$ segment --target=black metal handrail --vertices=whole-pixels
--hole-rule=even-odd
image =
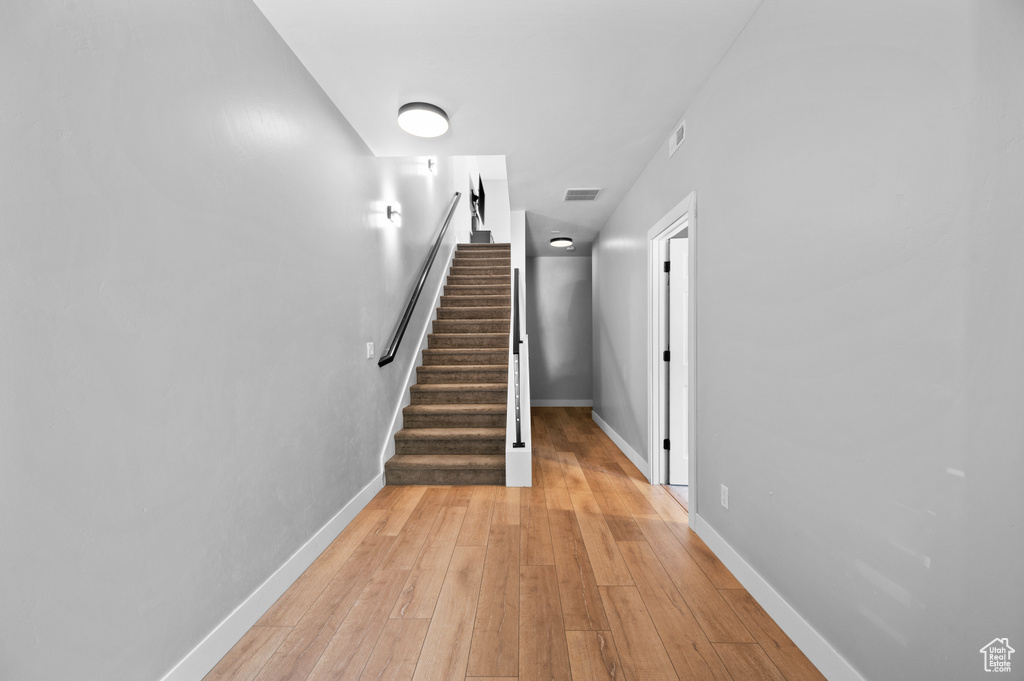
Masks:
[[[378,366],[382,367],[392,362],[406,330],[419,297],[425,284],[427,277],[461,196],[461,192],[455,192],[447,211],[441,228],[423,265],[417,282],[411,293],[403,314],[391,336],[386,350],[378,362]]]
[[[519,282],[519,271],[517,267],[514,271],[513,312],[513,331],[512,346],[514,369],[514,386],[516,438],[513,444],[514,448],[525,448],[525,443],[522,439],[521,415],[520,380],[520,354],[519,347],[521,342],[520,335]]]
[[[519,302],[519,269],[515,267],[514,272],[513,314],[513,355],[519,355],[520,335]]]

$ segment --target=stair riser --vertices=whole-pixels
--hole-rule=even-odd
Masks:
[[[497,428],[506,426],[506,413],[496,414],[403,414],[403,428]]]
[[[509,322],[505,320],[438,320],[434,321],[432,330],[436,334],[474,334],[478,333],[491,334],[509,334]]]
[[[511,269],[512,264],[509,258],[489,258],[475,257],[469,258],[457,256],[452,261],[451,266],[459,268],[467,267],[472,268],[481,267]]]
[[[450,352],[444,353],[432,352],[428,349],[424,353],[424,364],[431,366],[466,365],[485,365],[504,364],[508,362],[508,350],[504,348],[484,353],[468,353]]]
[[[508,295],[502,296],[449,296],[441,295],[441,307],[509,307],[510,300]]]
[[[491,335],[477,334],[428,334],[428,346],[432,349],[463,349],[486,348],[507,348],[509,344],[507,333],[499,333]]]
[[[507,266],[502,267],[476,266],[459,266],[453,265],[449,272],[450,276],[502,276],[508,281],[511,275],[511,269]]]
[[[507,390],[484,391],[476,390],[433,392],[416,390],[415,385],[411,391],[411,404],[507,404]]]
[[[421,366],[417,371],[417,379],[419,384],[457,384],[506,383],[508,379],[508,368],[490,370],[468,371],[450,371],[438,370],[434,367],[429,367],[425,370]]]
[[[506,243],[504,244],[460,244],[456,247],[458,252],[510,252],[511,245]]]
[[[486,286],[503,285],[510,289],[510,279],[506,276],[449,276],[446,281],[446,285],[457,286],[469,286],[482,285]]]
[[[437,310],[439,320],[474,319],[509,319],[511,315],[511,308],[491,307],[487,308],[455,307],[442,307]]]
[[[432,468],[417,468],[413,470],[391,467],[385,464],[386,476],[388,485],[505,485],[505,475],[504,470],[484,470],[462,469]]]
[[[512,289],[510,282],[506,277],[499,281],[495,281],[483,284],[466,284],[458,282],[447,281],[445,285],[445,295],[510,295]]]
[[[511,252],[507,250],[505,251],[482,251],[478,252],[457,250],[454,255],[454,258],[473,260],[477,259],[490,260],[511,260]]]
[[[396,441],[396,455],[427,455],[436,454],[459,455],[487,454],[491,455],[504,453],[505,443],[503,439],[445,440],[417,440],[413,439]]]
[[[507,260],[496,258],[455,258],[452,262],[452,266],[460,269],[467,268],[472,269],[476,268],[483,269],[499,269],[505,272],[512,272],[512,263]],[[488,276],[499,276],[499,274],[488,274]]]
[[[444,286],[444,295],[453,296],[511,296],[511,287],[506,284],[500,285],[453,285],[449,284]]]

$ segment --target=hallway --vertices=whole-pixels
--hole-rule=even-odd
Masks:
[[[598,680],[699,679],[808,681],[823,678],[687,525],[687,514],[666,489],[651,486],[591,420],[588,408],[534,408],[534,484],[533,488],[386,486],[299,579],[207,676],[205,681],[500,678]]]

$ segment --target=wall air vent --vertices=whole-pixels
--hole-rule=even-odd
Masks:
[[[685,138],[685,120],[683,120],[674,128],[669,140],[669,156],[671,158],[681,145]]]
[[[567,189],[564,197],[564,201],[592,201],[596,199],[601,190],[600,188],[579,188],[575,189]]]

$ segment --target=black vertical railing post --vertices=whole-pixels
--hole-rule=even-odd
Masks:
[[[519,280],[519,271],[517,267],[514,271],[513,286],[513,331],[512,346],[514,369],[514,385],[516,438],[513,444],[513,448],[524,448],[525,444],[522,439],[521,414],[520,371],[520,354],[519,350],[520,340]]]

